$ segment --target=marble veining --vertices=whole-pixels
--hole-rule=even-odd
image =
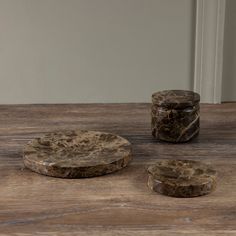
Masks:
[[[119,136],[113,134],[94,131],[77,130],[75,131],[66,131],[51,133],[39,138],[34,139],[25,146],[23,153],[23,158],[25,166],[36,172],[47,175],[57,177],[70,178],[91,177],[106,174],[120,169],[126,166],[131,159],[131,144],[125,139]]]
[[[199,102],[200,98],[199,94],[195,93],[191,91],[179,90],[167,90],[152,94],[151,121],[152,131],[152,135],[157,139],[165,141],[178,143],[179,142],[186,142],[198,135],[200,128],[200,115]]]
[[[164,160],[156,163],[148,168],[149,179],[148,180],[148,186],[153,190],[162,194],[175,197],[194,197],[203,195],[207,194],[211,192],[215,189],[216,185],[216,171],[210,166],[203,163],[197,161],[187,160]]]

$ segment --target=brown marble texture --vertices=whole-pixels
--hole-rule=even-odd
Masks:
[[[197,161],[187,160],[163,160],[153,165],[148,168],[148,176],[149,174],[148,182],[148,186],[153,190],[162,194],[175,197],[195,197],[203,195],[208,194],[214,190],[216,186],[216,171],[209,166],[203,163]]]
[[[23,160],[26,167],[38,173],[54,177],[69,178],[75,178],[92,177],[107,174],[118,170],[126,166],[131,161],[131,144],[125,139],[119,136],[113,134],[93,131],[75,130],[77,131],[67,131],[50,133],[40,138],[37,138],[28,143],[25,147],[23,153]]]
[[[153,94],[152,95],[152,100],[153,104],[155,104],[161,107],[164,107],[170,109],[180,109],[188,107],[191,107],[199,103],[200,99],[200,95],[199,94],[192,91],[186,90],[163,90],[165,91],[160,91]]]
[[[152,95],[151,119],[152,135],[157,139],[165,141],[178,143],[181,142],[186,142],[190,140],[194,137],[198,135],[200,128],[200,119],[199,102],[200,98],[198,94],[191,91],[179,90],[168,90],[164,91],[158,92]]]

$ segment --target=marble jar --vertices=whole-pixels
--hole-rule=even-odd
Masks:
[[[152,129],[152,134],[156,139],[164,141],[178,143],[182,142],[186,142],[198,135],[200,127],[199,126],[200,118],[199,107],[200,95],[192,91],[180,90],[167,90],[163,91],[157,92],[152,95],[152,104],[151,113],[152,119],[151,123]]]

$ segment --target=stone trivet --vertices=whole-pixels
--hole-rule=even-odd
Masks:
[[[148,186],[153,190],[162,194],[175,197],[195,197],[207,194],[214,190],[216,186],[216,171],[209,166],[200,162],[188,160],[166,160],[158,162],[154,165],[149,167],[148,170],[149,177],[148,180]]]
[[[26,167],[38,173],[54,177],[69,178],[78,178],[99,176],[116,171],[126,166],[131,159],[131,144],[125,139],[119,136],[113,134],[93,131],[84,131],[79,130],[75,131],[70,131],[50,133],[40,138],[37,138],[28,143],[25,147],[23,153],[23,160]]]

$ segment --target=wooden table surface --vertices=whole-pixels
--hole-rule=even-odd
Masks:
[[[90,235],[165,235],[236,235],[236,103],[226,103],[221,105],[201,105],[201,131],[198,138],[189,143],[183,144],[176,144],[160,143],[152,139],[150,128],[150,104],[126,104],[56,105],[0,105],[0,235]],[[101,177],[84,179],[62,179],[43,176],[23,168],[22,159],[22,148],[30,140],[48,132],[63,129],[78,129],[76,128],[113,132],[127,138],[133,145],[133,161],[129,166],[118,172]],[[150,191],[147,186],[147,178],[146,167],[158,160],[171,158],[199,160],[213,165],[218,172],[218,185],[216,191],[209,195],[195,198],[182,199],[163,196]]]

